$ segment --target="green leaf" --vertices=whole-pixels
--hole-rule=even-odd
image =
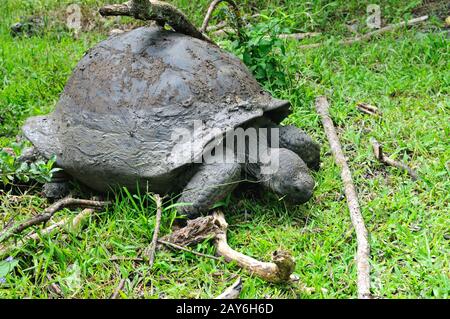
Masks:
[[[11,272],[12,272],[14,268],[18,265],[19,261],[14,259],[11,261],[5,260],[0,262],[0,277],[5,277]]]

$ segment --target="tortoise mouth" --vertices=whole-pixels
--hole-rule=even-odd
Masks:
[[[55,155],[57,156],[61,155],[61,150],[57,132],[58,125],[55,119],[50,115],[46,116],[37,116],[29,118],[25,123],[22,128],[24,135],[33,145],[41,155],[48,159]]]

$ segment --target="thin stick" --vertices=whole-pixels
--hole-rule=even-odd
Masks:
[[[216,31],[212,32],[213,35],[218,38],[222,38],[226,37],[231,34],[234,34],[234,29],[227,27],[223,28]]]
[[[301,40],[307,38],[314,37],[322,35],[322,33],[320,32],[304,32],[306,33],[302,33],[284,34],[279,34],[277,37],[281,39],[288,39]]]
[[[238,35],[241,39],[241,30],[243,26],[243,25],[240,14],[239,8],[234,0],[214,0],[210,5],[208,9],[207,13],[205,17],[201,29],[200,27],[200,32],[204,33],[207,31],[209,22],[216,7],[222,2],[226,2],[232,9],[234,13],[236,18],[237,32]]]
[[[224,261],[222,259],[215,256],[210,255],[197,252],[191,249],[186,248],[176,244],[163,240],[159,239],[158,242],[159,243],[175,249],[187,252],[198,256],[207,258],[222,262]]]
[[[122,291],[125,285],[126,281],[126,279],[121,279],[117,287],[114,292],[111,296],[110,299],[117,299],[117,298],[119,295],[120,291]]]
[[[317,32],[310,32],[306,33],[283,34],[276,35],[276,37],[280,39],[291,40],[301,40],[306,38],[318,36],[322,34],[323,33]],[[223,26],[223,27],[210,30],[208,27],[208,32],[212,32],[213,35],[217,37],[224,37],[229,34],[233,34],[235,30],[229,27]],[[263,38],[270,38],[270,36],[266,36]]]
[[[357,194],[352,178],[351,172],[349,168],[341,147],[337,133],[329,114],[329,104],[326,97],[318,97],[315,104],[317,111],[320,116],[333,154],[336,162],[341,169],[341,177],[344,184],[344,188],[350,213],[351,220],[356,232],[357,242],[357,247],[356,260],[358,281],[357,279],[358,298],[363,299],[370,298],[370,266],[369,262],[370,254],[370,247],[368,239],[368,232],[364,223],[364,220],[360,210]]]
[[[20,233],[24,230],[32,226],[44,223],[51,219],[55,213],[69,206],[75,206],[89,208],[103,208],[111,203],[110,202],[106,202],[90,200],[78,199],[72,198],[68,196],[56,202],[47,208],[45,209],[43,213],[31,218],[15,227],[6,234],[0,241],[3,242],[15,235]]]
[[[216,32],[222,30],[226,28],[228,24],[227,21],[222,21],[217,24],[212,26],[208,25],[206,31],[209,32]],[[254,18],[259,17],[259,14],[256,14],[249,17],[250,18]],[[245,17],[244,19],[243,17],[241,23],[244,24]],[[233,32],[233,30],[231,29],[226,31],[228,32]],[[229,29],[228,27],[227,29]]]
[[[383,151],[382,147],[380,144],[375,138],[371,138],[370,141],[372,145],[373,151],[377,160],[387,165],[391,166],[407,171],[410,176],[414,181],[418,179],[418,175],[415,170],[414,170],[407,165],[401,162],[396,161],[389,157],[384,154]]]
[[[57,295],[58,297],[63,298],[64,296],[64,295],[61,289],[58,284],[54,283],[50,283],[48,287],[49,291]],[[47,278],[49,282],[53,281],[52,277],[48,274],[47,273]]]
[[[161,220],[162,210],[162,202],[161,197],[157,194],[155,194],[156,212],[156,218],[155,227],[154,229],[152,241],[147,253],[150,268],[153,266],[155,257],[155,252],[157,247],[157,243],[159,234]]]
[[[222,21],[216,25],[210,26],[207,27],[207,31],[210,32],[212,32],[220,30],[226,27],[227,25],[226,21]]]
[[[22,239],[14,245],[10,246],[0,246],[0,256],[6,255],[13,249],[18,249],[22,247],[30,241],[35,241],[40,239],[43,235],[47,235],[51,233],[56,229],[62,229],[68,227],[75,231],[79,230],[83,222],[88,218],[94,213],[94,209],[85,209],[82,211],[71,220],[70,218],[65,218],[58,222],[47,227],[43,229],[38,232],[33,232],[29,234]]]
[[[112,257],[108,260],[114,262],[121,261],[119,262],[127,261],[142,262],[146,260],[144,258],[134,257],[115,256],[114,256]]]
[[[236,281],[221,294],[214,299],[239,299],[239,297],[243,287],[242,286],[242,279],[239,277]]]
[[[358,110],[362,112],[370,115],[377,116],[381,114],[377,107],[371,105],[366,103],[358,103],[356,106]]]
[[[341,40],[336,43],[339,45],[349,45],[361,41],[368,40],[374,36],[387,32],[391,31],[404,26],[410,26],[424,21],[428,19],[428,15],[416,18],[415,18],[405,22],[405,21],[396,24],[392,24],[371,32],[351,38]],[[304,45],[297,47],[300,49],[309,49],[321,47],[324,43],[315,43],[313,44]]]
[[[91,208],[88,208],[83,210],[73,218],[71,224],[70,223],[66,224],[68,225],[71,231],[78,232],[80,231],[85,221],[94,214],[95,210]]]

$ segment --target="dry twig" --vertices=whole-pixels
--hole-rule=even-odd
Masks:
[[[287,39],[300,40],[304,39],[319,36],[323,34],[320,32],[304,32],[306,33],[302,33],[284,34],[280,34],[279,33],[278,38],[283,39]]]
[[[362,299],[366,299],[371,297],[370,290],[370,266],[369,262],[370,256],[370,247],[368,239],[368,233],[360,209],[356,190],[353,182],[351,173],[341,147],[337,133],[329,114],[329,104],[326,97],[318,97],[315,104],[318,113],[322,120],[323,126],[336,162],[341,170],[341,177],[344,184],[344,188],[352,222],[356,232],[357,242],[357,247],[356,260],[358,281],[357,279],[358,297]]]
[[[356,105],[357,109],[362,112],[370,115],[377,116],[381,114],[381,113],[378,108],[369,104],[360,102]]]
[[[277,38],[281,39],[292,40],[300,40],[304,39],[321,35],[323,33],[317,32],[307,32],[305,33],[283,34],[279,34],[278,33]],[[216,37],[225,37],[229,35],[234,33],[234,29],[230,28],[225,25],[225,26],[214,28],[210,30],[208,27],[208,31],[213,33],[212,34]],[[265,38],[270,38],[270,36],[265,36]]]
[[[239,277],[236,281],[221,294],[214,299],[239,299],[240,294],[242,290],[242,279]]]
[[[56,295],[56,296],[60,298],[64,298],[64,295],[60,287],[57,283],[51,282],[53,281],[52,277],[48,274],[47,273],[47,278],[50,283],[49,282],[48,290],[52,293]]]
[[[121,279],[117,287],[114,292],[111,296],[110,299],[117,299],[118,295],[119,297],[120,291],[122,291],[125,285],[126,281],[126,279]]]
[[[144,258],[134,257],[116,256],[112,256],[114,257],[109,258],[109,261],[116,262],[131,261],[138,262],[142,262],[146,260]]]
[[[212,35],[214,35],[214,37],[220,38],[224,38],[230,36],[228,35],[234,34],[234,29],[227,27],[223,28],[216,31],[212,32]]]
[[[208,26],[207,28],[207,32],[214,32],[222,29],[226,27],[227,26],[227,22],[225,21],[221,21],[221,22],[217,24],[212,26]]]
[[[156,212],[156,221],[151,244],[146,253],[148,257],[150,269],[152,267],[154,263],[155,253],[157,247],[157,243],[159,234],[161,220],[162,210],[162,202],[161,197],[157,194],[155,194]]]
[[[13,228],[0,240],[0,242],[3,242],[15,235],[20,233],[24,230],[32,226],[47,222],[52,218],[55,213],[65,208],[70,206],[74,206],[88,208],[103,208],[111,203],[109,202],[97,201],[93,200],[77,199],[69,196],[62,199],[56,202],[47,208],[45,209],[43,213],[33,217]]]
[[[404,26],[410,26],[424,21],[428,19],[428,16],[424,16],[416,18],[410,20],[401,22],[396,24],[392,24],[371,32],[369,32],[363,35],[359,35],[352,38],[344,39],[337,42],[340,45],[349,45],[358,42],[368,40],[374,36],[391,31]],[[303,45],[298,47],[300,49],[309,49],[321,47],[324,43],[316,43],[312,44]]]
[[[205,33],[208,29],[208,25],[213,13],[216,8],[221,2],[225,2],[231,7],[236,18],[237,33],[240,38],[241,38],[241,30],[243,26],[242,20],[240,14],[239,8],[234,0],[214,0],[210,5],[208,9],[207,13],[205,17],[201,29],[200,27],[200,32]]]
[[[404,170],[406,170],[413,180],[417,180],[418,179],[418,175],[415,170],[414,170],[407,165],[401,162],[396,161],[385,155],[383,152],[382,146],[380,144],[375,138],[371,138],[370,141],[372,145],[373,151],[377,160],[387,165],[395,167]]]
[[[72,219],[68,218],[65,218],[58,222],[47,227],[43,229],[38,232],[33,232],[29,234],[22,239],[14,245],[10,246],[0,246],[0,256],[6,255],[13,249],[18,249],[28,242],[33,240],[35,241],[40,239],[42,235],[46,235],[52,233],[56,229],[62,229],[66,227],[74,231],[79,231],[83,223],[94,213],[94,209],[85,209],[82,211]]]

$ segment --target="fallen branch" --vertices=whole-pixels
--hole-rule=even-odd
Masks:
[[[32,226],[47,222],[52,218],[55,213],[69,206],[74,206],[86,208],[103,208],[111,203],[107,202],[80,199],[71,198],[70,196],[62,199],[56,202],[49,207],[45,209],[43,213],[36,216],[24,222],[13,228],[0,240],[0,242],[3,242],[15,235],[19,234],[24,230]]]
[[[240,14],[239,8],[234,0],[214,0],[210,5],[208,9],[207,13],[205,17],[201,29],[200,27],[200,32],[204,33],[207,31],[209,22],[211,18],[214,11],[219,4],[223,2],[226,2],[232,9],[236,19],[236,25],[238,37],[241,38],[242,34],[241,31],[243,27],[243,23]]]
[[[410,176],[413,180],[417,180],[418,178],[418,174],[411,168],[407,165],[401,162],[396,161],[385,155],[383,152],[382,146],[380,144],[375,138],[371,138],[370,141],[372,145],[373,151],[377,160],[387,165],[395,167],[404,170],[406,170]]]
[[[85,209],[82,211],[72,219],[68,218],[65,218],[58,222],[47,227],[43,229],[38,232],[33,232],[29,234],[22,239],[14,245],[10,246],[0,246],[0,256],[6,255],[13,249],[18,249],[22,247],[30,241],[35,241],[40,239],[43,235],[47,235],[51,233],[56,229],[63,229],[67,227],[70,230],[75,231],[79,231],[84,221],[88,219],[95,211],[92,209]]]
[[[234,283],[221,294],[214,299],[239,299],[240,294],[242,290],[242,279],[239,277]]]
[[[295,262],[291,255],[283,250],[275,251],[272,255],[272,262],[262,262],[238,252],[232,249],[227,242],[227,231],[228,225],[225,220],[223,213],[216,212],[211,216],[201,217],[188,222],[187,226],[174,232],[163,239],[168,242],[175,243],[180,246],[184,246],[193,245],[208,239],[213,239],[216,247],[217,255],[223,257],[226,262],[236,262],[238,266],[247,270],[251,273],[267,281],[276,283],[281,282],[296,281],[296,279],[292,274],[295,267]]]
[[[157,243],[159,234],[161,220],[162,210],[162,202],[161,197],[157,194],[155,194],[156,212],[156,221],[151,244],[146,253],[147,256],[149,261],[149,265],[150,269],[152,267],[154,263],[155,253],[157,247]]]
[[[317,111],[320,116],[333,154],[336,162],[341,169],[341,177],[344,184],[344,188],[350,213],[351,220],[356,232],[357,244],[356,262],[358,281],[357,279],[358,298],[363,299],[371,298],[370,289],[370,266],[369,262],[370,254],[370,246],[368,240],[368,233],[360,209],[356,190],[352,180],[352,176],[341,147],[337,133],[329,114],[329,104],[326,97],[318,97],[315,103]]]
[[[118,295],[119,297],[120,291],[122,291],[125,285],[126,281],[126,279],[121,279],[117,287],[114,292],[111,296],[110,299],[117,299]]]
[[[165,2],[154,0],[132,0],[122,4],[115,4],[107,5],[99,9],[99,13],[103,16],[129,16],[137,19],[146,21],[150,20],[155,21],[162,25],[166,23],[172,27],[177,32],[181,33],[206,41],[211,42],[211,40],[195,27],[183,13],[174,6]]]
[[[424,21],[428,19],[428,16],[424,16],[416,18],[410,20],[401,22],[396,24],[392,24],[371,32],[369,32],[363,35],[356,36],[352,38],[344,39],[337,42],[338,45],[349,45],[358,42],[368,40],[374,36],[391,31],[404,26],[410,26]],[[315,43],[313,44],[304,45],[297,47],[300,49],[309,49],[321,47],[324,43]]]

